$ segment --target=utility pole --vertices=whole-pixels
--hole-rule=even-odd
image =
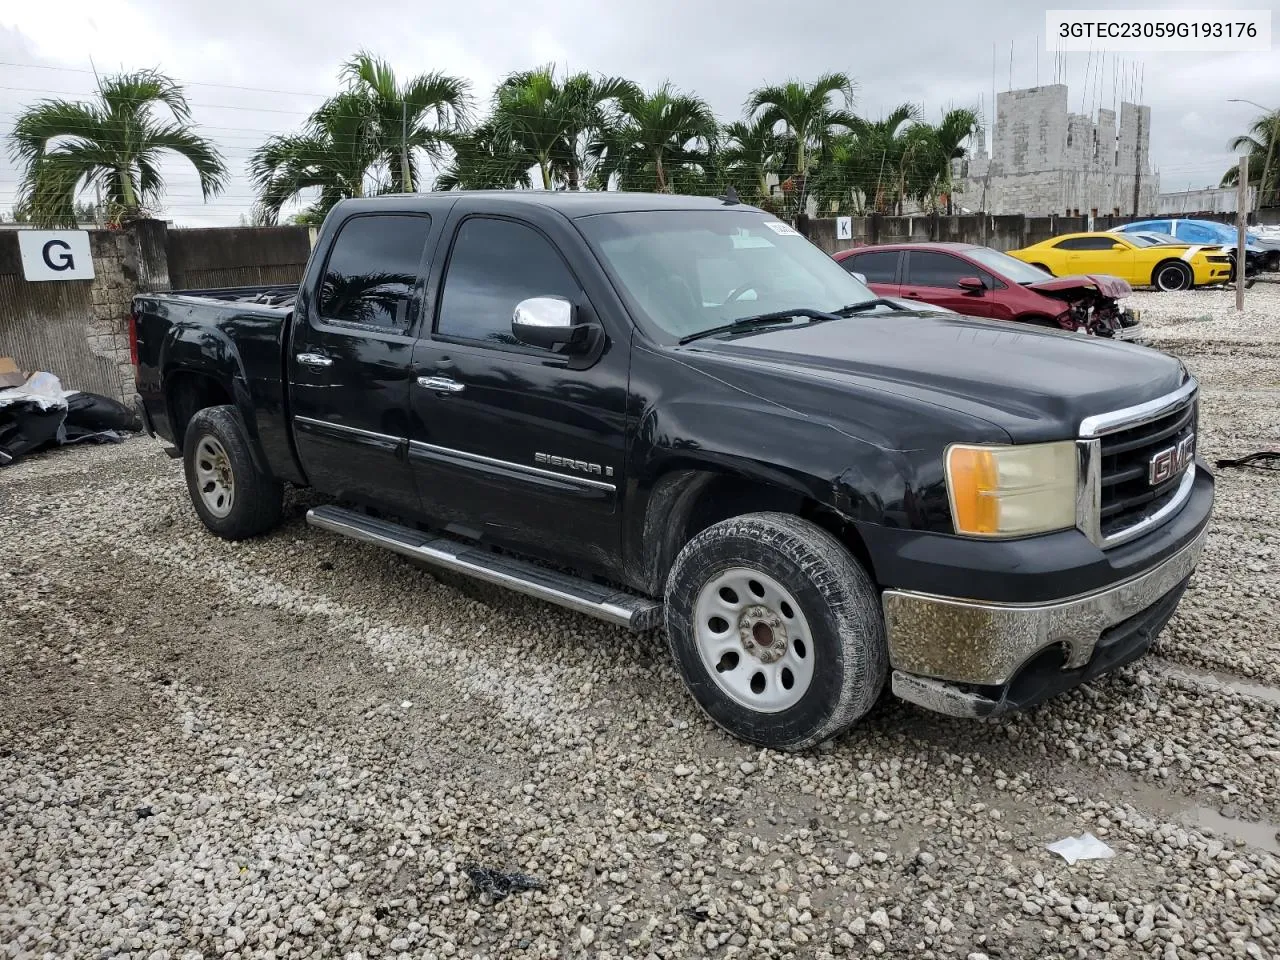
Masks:
[[[1268,148],[1264,162],[1264,166],[1256,200],[1257,209],[1261,209],[1271,167],[1272,159],[1277,138],[1280,134],[1280,110],[1271,112],[1271,127],[1268,139]]]
[[[1142,110],[1141,105],[1136,105],[1137,123],[1137,129],[1135,143],[1135,179],[1133,201],[1133,215],[1136,217],[1140,215],[1140,187],[1143,162],[1142,157]]]
[[[407,142],[407,103],[402,100],[402,149],[401,153],[402,177],[402,187],[407,192],[414,192]]]
[[[1248,154],[1243,154],[1240,158],[1238,178],[1237,219],[1237,235],[1238,245],[1236,257],[1236,310],[1241,313],[1244,309],[1245,276],[1247,268],[1246,246],[1248,205]]]

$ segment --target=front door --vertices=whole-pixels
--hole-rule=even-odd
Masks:
[[[299,459],[310,484],[320,491],[348,500],[408,515],[417,515],[421,507],[407,459],[410,389],[414,340],[410,333],[421,296],[424,252],[431,233],[431,219],[424,215],[356,215],[340,226],[314,294],[299,301],[287,367],[294,432]]]
[[[932,251],[908,251],[903,283],[901,287],[903,297],[942,306],[968,316],[989,317],[993,315],[992,306],[994,301],[990,290],[969,291],[959,286],[961,278],[982,278],[982,272],[978,267],[950,254]]]
[[[610,339],[594,362],[580,370],[565,357],[520,343],[511,332],[512,315],[518,302],[534,296],[559,296],[572,301],[580,319],[594,314],[573,271],[547,235],[530,223],[501,217],[473,215],[458,221],[442,282],[433,329],[425,329],[414,350],[413,423],[409,456],[426,514],[450,531],[531,554],[573,558],[582,568],[607,573],[615,567],[621,532],[619,506],[623,469],[629,341]]]
[[[1134,256],[1132,244],[1120,234],[1103,235],[1075,238],[1068,258],[1069,274],[1102,274],[1118,276],[1134,282]]]

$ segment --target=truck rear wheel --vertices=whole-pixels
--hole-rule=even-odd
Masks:
[[[266,533],[279,525],[283,511],[283,490],[280,483],[257,468],[250,453],[243,423],[234,407],[225,405],[200,409],[191,419],[186,430],[183,445],[186,480],[195,510],[208,529],[224,539],[239,540]]]
[[[690,692],[707,716],[737,738],[776,749],[800,751],[846,730],[874,705],[884,686],[889,660],[878,593],[869,576],[836,539],[816,525],[788,514],[758,513],[725,520],[696,535],[679,554],[667,579],[665,614],[670,648]]]

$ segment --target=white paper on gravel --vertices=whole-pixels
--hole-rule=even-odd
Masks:
[[[1062,856],[1069,864],[1073,864],[1080,860],[1103,859],[1114,857],[1115,851],[1090,833],[1085,833],[1079,837],[1068,837],[1047,845],[1047,849]]]
[[[20,402],[31,402],[42,410],[57,409],[66,409],[67,399],[79,391],[64,391],[57,376],[46,372],[38,372],[31,375],[22,386],[0,390],[0,407]]]

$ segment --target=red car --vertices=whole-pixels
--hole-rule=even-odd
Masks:
[[[833,255],[848,272],[862,276],[877,295],[935,304],[969,316],[1008,320],[1123,339],[1136,339],[1139,333],[1137,314],[1117,302],[1133,293],[1128,282],[1109,275],[1082,275],[1056,278],[1044,271],[998,251],[978,245],[959,243],[913,243],[858,247]]]

